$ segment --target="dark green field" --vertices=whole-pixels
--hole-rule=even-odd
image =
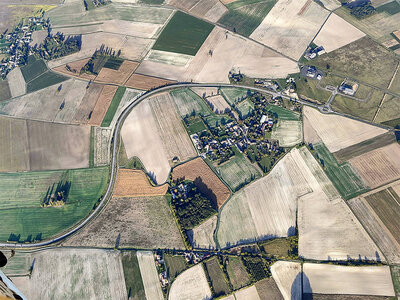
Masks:
[[[206,268],[212,284],[212,287],[216,297],[229,293],[229,287],[226,281],[225,276],[221,267],[220,266],[216,256],[205,263]]]
[[[384,12],[390,15],[394,15],[400,12],[400,4],[396,1],[394,0],[394,1],[387,3],[376,8],[376,11],[379,12]]]
[[[104,118],[101,125],[102,127],[106,127],[110,126],[110,124],[113,118],[124,94],[126,90],[126,87],[118,87],[117,91],[116,92]]]
[[[314,155],[317,159],[323,166],[323,168],[326,174],[338,191],[343,198],[347,200],[367,191],[367,187],[363,183],[360,177],[355,173],[353,169],[349,163],[338,164],[336,159],[323,143],[319,143],[314,145]]]
[[[198,116],[194,116],[196,117],[190,117],[188,120],[187,131],[188,129],[189,134],[199,133],[206,129],[207,129],[204,123],[200,117]]]
[[[114,70],[118,70],[121,65],[122,64],[124,60],[118,57],[110,57],[106,62],[104,65],[105,68],[114,69]]]
[[[146,298],[144,288],[137,257],[136,255],[136,251],[123,251],[122,254],[122,263],[126,286],[128,299],[141,300],[145,300]]]
[[[168,273],[171,278],[175,278],[177,276],[187,268],[186,263],[184,256],[165,255],[164,258],[168,272]]]
[[[195,55],[212,30],[214,26],[201,20],[186,14],[180,11],[177,11],[166,26],[157,40],[152,49],[173,52],[191,55]]]
[[[227,4],[226,6],[229,10],[218,22],[223,25],[232,31],[236,32],[245,36],[250,36],[251,33],[258,27],[265,17],[273,7],[278,0],[239,0],[232,3]]]
[[[239,257],[231,256],[233,257],[229,257],[229,260],[226,267],[230,282],[231,283],[234,290],[236,290],[249,284],[250,283],[250,279],[246,269],[242,261]]]
[[[108,181],[108,167],[100,167],[102,168],[80,169],[65,171],[49,171],[14,173],[4,173],[0,174],[0,198],[1,202],[0,213],[0,226],[2,229],[0,233],[0,241],[7,241],[12,233],[20,242],[36,239],[45,239],[60,233],[69,228],[87,216],[104,192]],[[48,207],[40,207],[48,189],[59,183],[61,177],[71,184],[67,199],[64,205],[59,207],[50,206]]]
[[[37,77],[28,83],[27,84],[27,92],[33,92],[62,82],[68,79],[68,77],[55,73],[51,71],[46,71],[46,72]]]
[[[21,71],[25,80],[27,83],[36,77],[47,71],[47,67],[45,63],[42,59],[36,59],[35,56],[31,55],[28,59],[28,64],[22,67],[21,66]]]
[[[9,87],[8,81],[6,80],[1,80],[0,78],[0,101],[6,100],[11,98],[11,93]]]

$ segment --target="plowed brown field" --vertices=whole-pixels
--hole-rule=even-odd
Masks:
[[[177,179],[182,178],[193,181],[199,190],[218,205],[218,208],[220,208],[230,195],[230,191],[218,177],[203,160],[203,159],[199,157],[184,164],[180,165],[173,169],[172,176],[173,180]]]
[[[139,63],[132,61],[125,60],[119,68],[118,70],[111,69],[103,67],[96,78],[95,81],[105,83],[115,84],[122,85],[127,81],[130,76],[136,69],[139,64]]]
[[[54,68],[53,70],[70,76],[73,76],[86,79],[93,80],[96,76],[92,74],[84,73],[80,74],[80,70],[85,66],[90,59],[91,58],[87,58],[75,61]],[[71,71],[70,72],[67,68],[67,64],[68,66]]]
[[[117,86],[105,85],[100,95],[94,108],[90,119],[88,123],[92,125],[100,126],[105,115],[116,91],[118,87]]]
[[[83,124],[87,124],[89,120],[89,117],[92,112],[93,111],[100,96],[104,86],[99,84],[92,83],[88,89],[86,89],[86,92],[73,118],[75,122]]]
[[[132,75],[126,83],[125,85],[128,87],[137,89],[146,90],[167,84],[175,82],[175,81],[168,80],[160,78],[145,75],[139,74],[132,74]]]
[[[144,172],[140,170],[120,169],[118,172],[117,180],[113,196],[118,197],[131,197],[148,196],[152,196],[165,195],[169,186],[166,184],[156,187],[151,185],[149,181]]]

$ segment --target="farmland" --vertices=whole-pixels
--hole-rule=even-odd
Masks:
[[[209,200],[215,203],[219,207],[221,207],[230,195],[230,191],[221,181],[217,176],[205,162],[200,157],[180,165],[179,165],[173,169],[172,175],[172,179],[175,180],[183,178],[189,180],[193,181],[201,193],[205,194]]]
[[[271,266],[271,272],[274,279],[284,299],[301,299],[302,295],[302,289],[301,274],[302,268],[300,263],[279,261]]]
[[[7,78],[10,92],[12,97],[15,97],[20,96],[26,93],[26,84],[20,68],[18,67],[14,69],[7,75]]]
[[[261,0],[251,1],[249,4],[249,1],[239,0],[240,1],[235,1],[226,5],[229,10],[219,21],[222,25],[226,27],[230,30],[236,32],[245,36],[249,36],[260,24],[275,4],[278,1],[274,0],[269,0],[265,1]]]
[[[240,102],[235,105],[235,109],[238,111],[239,115],[239,117],[246,118],[253,112],[254,108],[254,105],[248,98]]]
[[[114,95],[111,103],[109,106],[101,124],[101,127],[106,127],[110,126],[112,119],[113,119],[119,105],[124,94],[126,90],[126,88],[122,87],[118,87],[118,88]]]
[[[138,260],[144,288],[146,297],[146,299],[163,300],[164,298],[161,288],[155,264],[153,253],[150,251],[138,251],[136,255]]]
[[[222,95],[213,95],[215,96],[210,96],[206,98],[213,108],[215,113],[220,114],[224,113],[227,111],[229,111],[230,107]]]
[[[137,89],[143,90],[147,90],[161,86],[168,84],[173,83],[173,81],[156,77],[139,74],[133,73],[129,78],[126,83],[126,86]]]
[[[187,234],[193,247],[195,248],[208,249],[212,249],[216,248],[214,237],[214,233],[216,226],[218,217],[215,215],[187,232]]]
[[[140,271],[139,263],[136,255],[137,251],[125,251],[127,252],[122,252],[121,257],[124,275],[127,294],[129,299],[145,299],[145,295],[143,283]]]
[[[375,122],[377,122],[385,124],[389,126],[395,127],[398,123],[400,127],[400,123],[398,118],[398,111],[400,111],[399,102],[397,97],[386,95],[386,96],[385,100],[380,109],[379,112],[376,117]],[[400,85],[400,82],[397,84]],[[400,80],[400,76],[398,76],[399,78]]]
[[[114,247],[119,239],[118,245],[122,247],[151,248],[172,248],[180,249],[184,248],[183,242],[181,236],[167,202],[164,196],[152,196],[150,197],[138,197],[134,198],[124,197],[120,198],[116,197],[112,198],[107,206],[97,218],[82,230],[64,243],[72,246],[81,245],[96,247]],[[93,231],[97,232],[96,236],[92,235]]]
[[[122,64],[118,69],[112,68],[107,68],[106,65],[101,69],[97,76],[95,80],[97,82],[113,84],[121,85],[125,84],[125,83],[133,72],[134,72],[138,65],[138,63],[136,62],[125,60]]]
[[[265,278],[255,284],[260,300],[270,300],[268,299],[275,300],[283,300],[282,294],[281,293],[274,279],[272,278]]]
[[[230,105],[235,104],[240,101],[245,99],[248,95],[249,94],[248,90],[241,88],[222,88],[221,91],[227,101]]]
[[[46,71],[32,80],[28,82],[27,83],[27,91],[28,93],[43,89],[44,88],[60,83],[67,80],[69,78],[68,77],[55,73],[51,71]]]
[[[12,97],[8,81],[7,80],[3,80],[1,81],[0,82],[0,101],[3,101],[8,99]]]
[[[161,196],[166,194],[168,187],[166,184],[161,186],[155,187],[150,184],[149,180],[144,172],[140,170],[120,169],[118,173],[117,181],[114,190],[113,197],[136,197],[157,196]]]
[[[242,289],[236,292],[235,292],[234,296],[236,300],[245,300],[247,299],[256,300],[260,299],[256,288],[253,284],[253,286]]]
[[[323,264],[317,264],[305,263],[303,267],[304,275],[303,280],[307,280],[310,282],[304,285],[304,293],[337,294],[341,294],[389,296],[394,296],[393,285],[389,267],[387,266],[365,266],[361,267],[349,266],[338,266]]]
[[[53,249],[36,252],[33,256],[35,263],[32,274],[21,287],[26,297],[33,299],[61,299],[67,297],[70,299],[107,299],[118,300],[126,299],[126,294],[124,275],[119,253],[111,251],[97,250],[59,249]]]
[[[400,177],[400,145],[396,143],[391,144],[371,151],[349,160],[350,163],[363,180],[371,189],[394,180]]]
[[[198,0],[200,1],[194,0],[168,0],[167,3],[185,11],[187,11],[191,14],[199,18],[204,18],[211,22],[217,22],[221,17],[227,10],[225,6],[217,0]]]
[[[164,258],[169,275],[172,279],[176,277],[187,268],[186,263],[184,256],[179,256],[165,255]]]
[[[305,0],[297,1],[279,0],[261,23],[253,32],[249,37],[264,44],[296,60],[299,59],[302,54],[315,35],[318,31],[328,15],[328,11],[321,8],[318,4]]]
[[[267,111],[273,114],[276,114],[279,119],[289,121],[293,121],[300,120],[300,114],[296,112],[286,109],[280,106],[274,105],[270,105],[267,107]]]
[[[237,257],[233,256],[231,258],[230,256],[226,267],[230,282],[231,283],[234,290],[240,289],[250,283],[250,279],[246,269],[241,259]]]
[[[213,290],[216,297],[229,293],[229,287],[226,281],[225,276],[218,261],[217,257],[214,257],[204,263],[205,266],[209,277],[211,281]]]
[[[194,111],[197,114],[207,115],[211,113],[211,110],[207,104],[196,94],[192,90],[185,88],[187,89],[179,89],[171,91],[170,94],[178,110],[179,115],[182,117],[189,115]]]
[[[1,174],[1,192],[0,196],[2,205],[0,209],[1,216],[0,220],[2,231],[0,235],[0,240],[5,241],[9,239],[11,234],[15,235],[20,241],[24,241],[45,239],[60,233],[64,231],[72,226],[88,215],[94,205],[102,195],[107,184],[108,178],[108,167],[72,170],[66,171],[48,171],[24,173],[9,173]],[[61,176],[71,184],[66,204],[61,207],[41,207],[42,203],[47,191],[59,183]]]
[[[29,82],[38,76],[42,74],[47,71],[47,69],[46,65],[42,59],[37,59],[35,56],[31,55],[28,59],[28,64],[20,68],[21,71],[25,81]]]
[[[237,191],[246,184],[260,177],[260,173],[257,168],[250,163],[242,154],[237,154],[232,158],[228,161],[216,167],[217,171],[233,191]]]
[[[179,275],[173,283],[170,290],[168,299],[171,300],[198,299],[211,299],[211,291],[207,281],[206,275],[205,275],[202,264],[198,264],[185,271]]]
[[[272,133],[271,138],[278,140],[281,147],[291,147],[302,142],[303,139],[302,134],[303,130],[302,129],[302,121],[297,121],[279,120],[277,124],[273,129]]]
[[[152,48],[156,50],[168,51],[190,55],[195,55],[213,28],[213,26],[201,20],[181,12],[177,11],[168,23]],[[190,31],[186,29],[190,27]]]

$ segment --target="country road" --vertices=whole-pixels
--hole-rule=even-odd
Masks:
[[[114,185],[118,170],[118,163],[119,141],[120,131],[126,118],[134,107],[144,100],[158,93],[178,88],[185,87],[240,87],[237,85],[218,83],[187,83],[178,83],[160,87],[150,91],[145,92],[135,97],[133,101],[127,106],[118,118],[113,132],[111,158],[111,171],[109,184],[103,198],[99,204],[86,218],[64,233],[51,239],[34,243],[0,243],[0,248],[21,249],[46,247],[61,241],[71,235],[75,233],[82,228],[99,214],[104,208],[109,200],[112,196]],[[248,89],[259,92],[266,93],[276,97],[279,96],[286,99],[290,99],[290,97],[279,93],[256,87],[246,86],[239,86],[242,88]],[[301,104],[310,106],[319,109],[322,113],[328,113],[323,110],[324,105],[318,105],[302,100],[295,100]],[[335,114],[348,117],[360,121],[387,129],[389,128],[340,113],[330,110],[329,111],[330,114]]]

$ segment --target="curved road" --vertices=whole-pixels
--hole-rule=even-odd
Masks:
[[[36,248],[48,246],[61,241],[67,237],[75,233],[97,216],[106,205],[109,198],[111,198],[118,169],[117,160],[118,162],[118,147],[119,145],[118,140],[121,128],[126,118],[134,107],[147,98],[161,92],[182,87],[239,87],[255,91],[269,94],[273,96],[279,96],[283,98],[290,99],[290,97],[279,93],[260,88],[248,86],[241,86],[229,84],[207,83],[208,84],[194,83],[178,83],[160,87],[150,91],[145,92],[137,96],[124,110],[119,117],[115,127],[112,139],[112,147],[111,174],[109,183],[106,192],[98,206],[92,211],[90,215],[68,231],[58,236],[48,240],[34,243],[0,243],[0,248],[15,248],[19,249],[28,248]],[[322,112],[326,112],[323,107],[306,101],[296,100],[299,103],[317,108]],[[330,110],[329,113],[335,113],[333,114],[344,115]]]

